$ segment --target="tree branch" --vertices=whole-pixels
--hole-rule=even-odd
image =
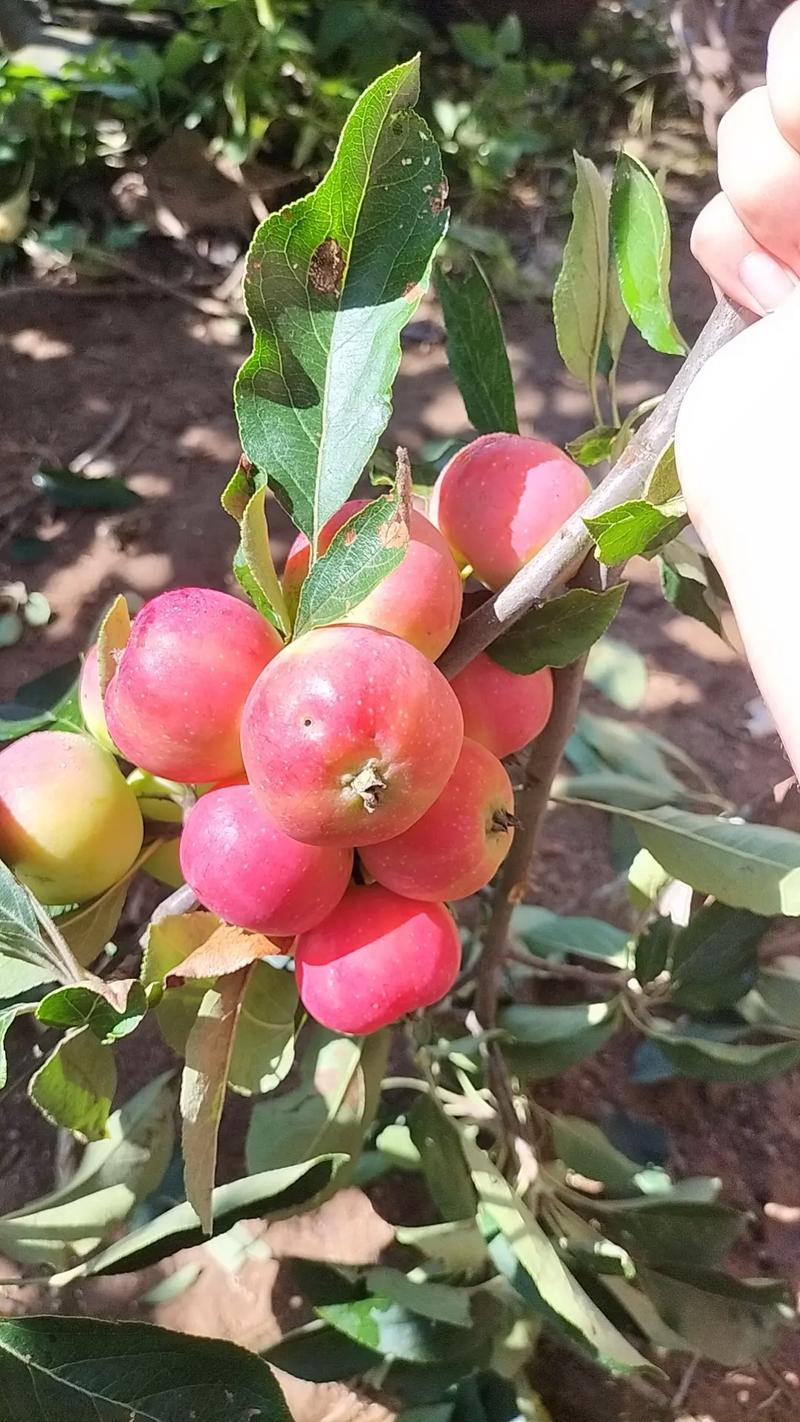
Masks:
[[[740,311],[723,298],[717,305],[692,350],[656,409],[639,429],[616,464],[580,508],[506,586],[466,619],[437,665],[450,679],[556,586],[564,582],[573,574],[594,545],[583,518],[593,517],[631,499],[640,498],[654,465],[674,434],[678,412],[690,384],[707,360],[748,324]]]
[[[518,794],[515,810],[519,822],[510,851],[502,867],[494,897],[476,984],[475,1013],[484,1032],[494,1027],[496,1019],[498,979],[505,958],[509,928],[514,907],[523,900],[527,886],[527,874],[536,846],[549,797],[552,782],[561,761],[564,746],[573,728],[581,692],[584,664],[583,659],[553,673],[554,687],[553,709],[547,725],[529,752],[523,786]]]

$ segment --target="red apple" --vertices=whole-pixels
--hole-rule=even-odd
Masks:
[[[462,709],[466,735],[484,746],[501,759],[523,748],[539,735],[549,720],[553,699],[552,673],[548,667],[528,675],[513,673],[500,666],[487,653],[481,653],[453,678],[452,685]]]
[[[133,620],[130,637],[105,696],[105,714],[110,736],[124,757],[156,775],[188,783],[223,779],[242,772],[239,727],[245,700],[258,675],[282,647],[277,631],[253,608],[228,594],[204,588],[184,588],[163,593],[146,604]]]
[[[450,990],[458,972],[462,952],[455,923],[443,905],[416,901],[396,895],[379,885],[351,886],[338,906],[320,925],[298,938],[294,949],[299,993],[304,1006],[314,1019],[334,1031],[356,1035],[369,1034],[410,1012],[435,1003]]]
[[[460,563],[471,566],[477,578],[491,588],[502,588],[578,508],[592,489],[584,471],[556,446],[540,440],[500,433],[482,435],[454,455],[437,478],[429,512]]]
[[[491,879],[508,852],[513,836],[514,793],[509,776],[498,759],[478,743],[465,738],[456,768],[437,800],[407,831],[390,840],[364,847],[359,853],[368,874],[389,890],[416,900],[435,901],[463,898],[477,891]]]
[[[442,535],[423,514],[413,509],[410,522],[411,538],[402,563],[385,577],[369,595],[349,611],[344,621],[366,625],[393,633],[410,642],[432,660],[436,659],[450,642],[458,624],[462,601],[462,583],[458,568]],[[283,585],[288,604],[296,607],[309,564],[310,540],[301,532],[290,549],[283,576]],[[354,514],[367,505],[368,500],[350,500],[326,523],[320,535],[319,551],[324,554],[336,532]]]
[[[88,736],[67,732],[50,731],[30,733],[0,751],[0,856],[44,905],[78,904],[101,894],[129,871],[139,852],[143,837],[143,823],[137,800],[112,756]]]
[[[462,715],[455,695],[438,669],[410,643],[373,628],[337,625],[313,630],[288,646],[261,674],[248,699],[242,721],[242,747],[248,778],[259,801],[287,835],[310,843],[355,846],[385,839],[408,828],[435,800],[455,767],[463,739]]]
[[[289,838],[256,802],[248,785],[236,785],[214,790],[201,797],[189,813],[181,836],[180,861],[183,875],[205,907],[228,922],[273,937],[289,937],[315,926],[335,908],[345,891],[352,873],[353,855],[350,849],[312,846]]]

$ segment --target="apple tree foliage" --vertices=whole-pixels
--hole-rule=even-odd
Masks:
[[[316,1206],[345,1184],[414,1176],[426,1201],[427,1222],[396,1225],[397,1263],[360,1269],[298,1262],[296,1278],[314,1317],[259,1358],[227,1344],[83,1318],[4,1318],[0,1325],[0,1410],[9,1418],[287,1419],[270,1364],[313,1381],[359,1378],[394,1400],[409,1422],[536,1417],[535,1348],[545,1330],[614,1373],[658,1375],[663,1349],[745,1367],[769,1351],[793,1310],[781,1282],[734,1277],[725,1260],[747,1220],[719,1199],[719,1180],[673,1178],[648,1142],[611,1140],[593,1121],[548,1112],[536,1103],[536,1086],[604,1049],[622,1031],[635,1038],[630,1071],[642,1084],[682,1075],[706,1081],[760,1082],[800,1064],[800,958],[760,963],[758,944],[776,916],[800,916],[800,835],[750,820],[685,752],[634,720],[647,677],[639,655],[607,633],[626,592],[614,571],[636,553],[657,561],[665,598],[721,633],[725,593],[687,523],[672,451],[662,450],[642,495],[588,522],[607,589],[570,588],[533,607],[489,649],[512,672],[567,666],[588,654],[587,677],[607,700],[606,712],[580,710],[551,797],[605,816],[622,902],[613,923],[522,904],[514,912],[496,1025],[488,1042],[471,1010],[489,903],[463,927],[464,969],[449,1000],[431,1013],[364,1039],[337,1036],[304,1019],[288,964],[261,940],[194,908],[157,915],[141,934],[142,957],[118,965],[113,943],[132,876],[89,904],[48,912],[0,865],[0,1030],[2,1079],[84,1146],[71,1180],[0,1219],[0,1253],[52,1285],[135,1270],[211,1237],[240,1248],[239,1220],[281,1218]],[[497,305],[480,264],[446,248],[447,198],[437,146],[415,107],[419,62],[413,59],[381,76],[355,103],[328,174],[314,192],[269,217],[254,235],[243,285],[254,345],[234,385],[243,456],[222,498],[240,530],[234,569],[246,595],[287,637],[341,617],[401,561],[405,541],[384,539],[387,517],[404,518],[384,436],[401,355],[400,336],[434,277],[445,320],[448,359],[474,433],[518,428],[513,382]],[[554,295],[555,334],[567,370],[588,389],[595,422],[570,448],[588,469],[614,463],[647,411],[619,412],[616,371],[625,338],[677,357],[686,351],[669,306],[670,230],[660,190],[641,162],[621,152],[610,182],[578,155],[573,219]],[[276,499],[312,541],[367,471],[381,493],[313,563],[293,624],[269,553],[267,498]],[[0,712],[0,738],[82,726],[71,664],[25,687]],[[117,1084],[117,1044],[154,1016],[176,1065],[131,1097]],[[243,1175],[220,1185],[215,1176],[218,1129],[229,1093],[243,1097],[249,1114]],[[138,784],[149,827],[140,868],[185,806],[187,789],[143,775]],[[498,1054],[521,1124],[510,1133],[487,1063]],[[436,473],[436,461],[412,468],[414,491],[423,498]],[[184,1198],[163,1185],[178,1160]],[[118,606],[100,638],[115,646]],[[552,982],[545,1002],[532,990],[543,975]]]

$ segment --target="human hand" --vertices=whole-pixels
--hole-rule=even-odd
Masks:
[[[676,435],[677,466],[692,520],[726,584],[749,659],[796,770],[800,770],[800,657],[796,653],[798,604],[796,574],[798,530],[800,526],[800,482],[797,465],[798,395],[800,388],[800,2],[792,4],[777,21],[770,38],[767,85],[743,97],[723,120],[719,137],[720,194],[699,214],[691,246],[717,287],[764,320],[757,321],[709,360],[693,383],[680,410]]]
[[[792,291],[800,278],[800,4],[795,0],[776,21],[769,39],[766,84],[743,95],[723,118],[718,134],[718,166],[721,191],[699,214],[692,236],[692,251],[718,288],[759,316],[774,310]]]

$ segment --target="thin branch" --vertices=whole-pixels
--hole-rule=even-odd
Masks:
[[[528,968],[535,976],[576,982],[593,990],[623,986],[628,982],[630,975],[623,970],[619,969],[608,971],[583,965],[557,962],[528,952],[527,950],[508,945],[505,952],[505,959]]]
[[[553,672],[554,688],[553,708],[548,724],[532,746],[528,758],[523,786],[517,797],[516,812],[519,824],[509,853],[502,868],[486,933],[476,987],[475,1012],[483,1030],[491,1029],[496,1023],[498,983],[504,959],[513,909],[523,900],[526,891],[528,870],[535,850],[550,795],[550,788],[561,761],[564,747],[574,725],[582,686],[584,659]]]
[[[636,433],[617,463],[574,515],[503,589],[467,618],[438,663],[441,670],[450,679],[534,605],[574,573],[593,546],[583,518],[596,516],[623,502],[641,497],[648,477],[674,433],[680,406],[692,381],[709,358],[745,328],[746,318],[724,298],[719,302],[700,337],[656,409]]]

